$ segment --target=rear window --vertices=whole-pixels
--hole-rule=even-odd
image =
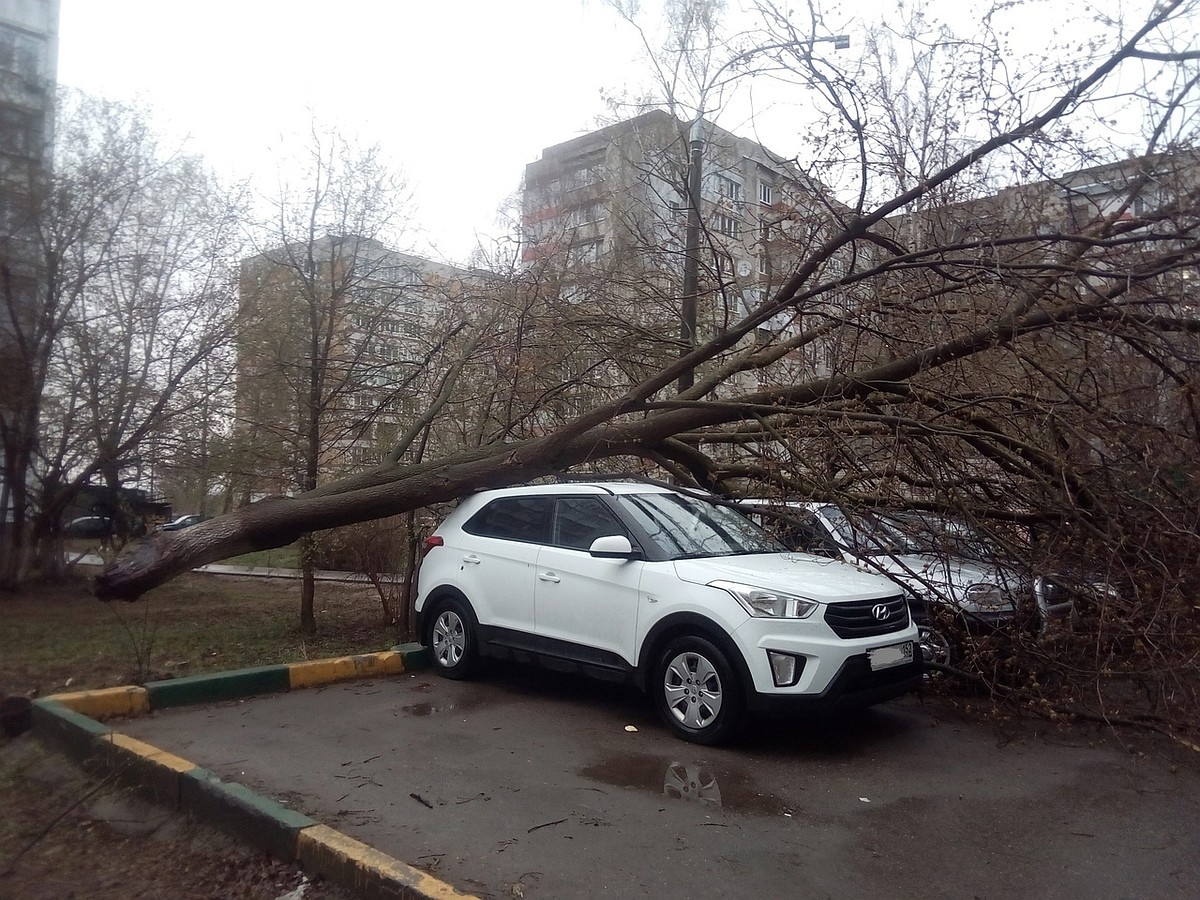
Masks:
[[[549,515],[554,498],[546,496],[500,498],[492,501],[468,520],[463,526],[463,530],[473,535],[533,543],[547,543]]]

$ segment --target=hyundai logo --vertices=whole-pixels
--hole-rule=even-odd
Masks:
[[[872,609],[872,614],[874,619],[881,622],[889,618],[890,614],[890,608],[885,604],[877,604]]]

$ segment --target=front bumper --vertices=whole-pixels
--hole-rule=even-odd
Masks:
[[[867,655],[858,655],[847,658],[823,691],[816,693],[802,694],[773,692],[768,694],[755,692],[748,698],[748,706],[752,711],[764,713],[821,712],[860,708],[893,699],[916,690],[922,685],[922,653],[916,652],[912,663],[872,672]]]

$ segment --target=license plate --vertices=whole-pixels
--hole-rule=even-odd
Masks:
[[[872,649],[867,652],[872,672],[912,662],[914,657],[914,645],[912,641]]]

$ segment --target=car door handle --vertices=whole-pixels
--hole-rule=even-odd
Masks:
[[[538,579],[543,581],[555,583],[560,583],[560,578],[553,573],[547,572],[539,573]]]
[[[479,565],[482,560],[478,557],[472,554],[463,557],[463,562],[474,565]]]

